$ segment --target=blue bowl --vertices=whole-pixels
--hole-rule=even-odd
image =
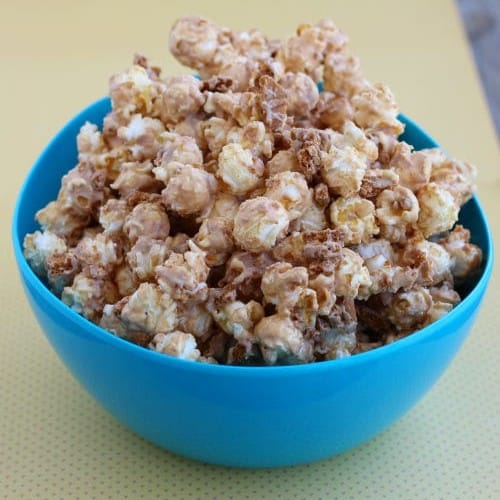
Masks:
[[[105,98],[91,105],[74,118],[58,133],[38,159],[25,181],[18,198],[13,221],[13,242],[20,275],[31,307],[42,329],[57,353],[74,376],[93,397],[116,418],[141,436],[175,453],[208,463],[242,467],[275,467],[311,462],[335,455],[369,440],[400,418],[428,391],[448,366],[471,329],[490,278],[493,262],[492,239],[484,213],[475,197],[461,209],[460,222],[472,230],[473,239],[484,251],[483,271],[464,300],[449,314],[437,322],[406,338],[389,345],[348,358],[305,365],[274,367],[238,367],[196,363],[167,356],[142,348],[112,335],[75,313],[50,292],[33,272],[22,255],[23,237],[38,228],[34,218],[35,212],[56,197],[62,175],[75,165],[77,156],[75,138],[82,124],[87,120],[99,125],[110,108],[109,100]],[[434,147],[436,143],[409,119],[402,117],[406,125],[405,140],[417,148]]]

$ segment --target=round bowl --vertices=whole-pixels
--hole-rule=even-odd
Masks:
[[[143,437],[175,453],[208,463],[241,467],[275,467],[311,462],[335,455],[369,440],[400,418],[428,391],[448,366],[471,329],[491,275],[493,256],[492,239],[484,213],[477,199],[473,198],[461,209],[460,222],[472,230],[472,238],[484,251],[484,261],[481,275],[468,291],[464,300],[448,315],[413,335],[386,346],[348,358],[305,365],[269,367],[242,367],[205,364],[182,360],[142,348],[112,335],[74,312],[49,291],[28,265],[21,251],[24,235],[38,228],[34,218],[35,212],[56,197],[62,175],[77,163],[76,134],[86,120],[100,125],[110,106],[109,99],[104,98],[86,108],[66,125],[48,145],[31,170],[19,194],[13,221],[13,243],[19,271],[26,294],[34,314],[46,336],[65,365],[86,390],[117,419]],[[403,116],[407,128],[403,138],[417,149],[436,146],[435,142],[419,127]]]

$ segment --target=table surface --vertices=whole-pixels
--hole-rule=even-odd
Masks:
[[[170,75],[182,71],[167,52],[168,28],[177,17],[188,14],[202,15],[238,30],[258,27],[274,38],[289,35],[300,22],[331,18],[350,35],[354,49],[362,59],[367,78],[387,83],[397,96],[403,111],[425,127],[452,156],[475,163],[479,168],[478,195],[488,213],[495,236],[500,232],[500,218],[495,214],[500,198],[499,148],[453,1],[323,1],[294,3],[281,0],[226,3],[222,1],[102,1],[2,0],[0,7],[1,119],[0,150],[2,154],[0,191],[0,303],[4,318],[0,338],[0,496],[7,498],[357,498],[499,498],[499,342],[500,318],[494,307],[500,284],[496,271],[476,325],[454,362],[428,395],[394,426],[368,443],[342,455],[311,465],[275,470],[233,470],[196,463],[170,454],[141,439],[112,418],[78,385],[52,351],[29,310],[16,271],[10,243],[10,221],[16,194],[31,165],[48,140],[77,110],[106,93],[109,75],[127,68],[135,51],[146,53]]]

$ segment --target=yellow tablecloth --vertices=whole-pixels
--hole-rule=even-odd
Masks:
[[[329,460],[302,467],[262,471],[224,469],[192,462],[161,450],[127,430],[104,411],[81,389],[51,350],[29,310],[16,273],[10,240],[10,222],[15,196],[33,161],[52,135],[79,109],[107,92],[108,76],[128,66],[135,51],[143,52],[172,75],[180,70],[167,51],[169,25],[180,15],[199,14],[236,29],[259,28],[276,38],[291,33],[298,23],[329,17],[349,34],[369,79],[388,83],[397,96],[403,111],[425,127],[454,156],[479,165],[478,194],[488,213],[495,235],[500,231],[500,218],[496,213],[500,199],[499,152],[494,133],[453,1],[313,1],[255,0],[251,2],[195,1],[113,1],[2,0],[0,7],[0,65],[1,178],[0,298],[2,317],[0,345],[0,495],[9,498],[355,498],[499,498],[498,474],[499,458],[499,343],[500,317],[495,306],[500,282],[495,274],[476,326],[454,363],[428,395],[398,423],[371,442]]]

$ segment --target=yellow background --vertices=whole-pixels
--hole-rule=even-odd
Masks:
[[[397,95],[402,111],[424,126],[452,156],[478,164],[479,172],[478,193],[490,219],[495,236],[500,232],[500,218],[496,214],[500,199],[499,152],[493,129],[455,7],[451,0],[306,1],[254,0],[250,2],[192,1],[20,0],[0,0],[0,235],[0,301],[2,316],[0,339],[0,495],[10,498],[365,498],[499,498],[498,472],[499,352],[500,321],[496,306],[500,283],[495,274],[477,324],[452,366],[427,396],[397,424],[371,442],[338,457],[308,466],[268,471],[231,470],[199,464],[169,454],[134,435],[104,412],[77,384],[55,356],[29,312],[15,269],[10,240],[10,221],[16,194],[32,163],[53,134],[80,109],[106,93],[109,76],[128,67],[136,50],[145,54],[171,74],[181,71],[167,52],[168,28],[180,15],[202,15],[238,30],[258,27],[272,37],[286,37],[300,22],[331,18],[349,34],[369,80],[386,82]]]

